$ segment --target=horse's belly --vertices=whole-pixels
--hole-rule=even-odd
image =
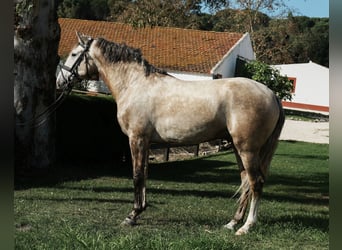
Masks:
[[[161,143],[174,143],[179,144],[198,143],[207,141],[212,140],[218,138],[223,138],[227,133],[226,126],[218,121],[196,121],[198,122],[182,120],[184,121],[178,121],[174,119],[166,119],[162,122],[157,124],[154,135],[152,137],[152,142]]]

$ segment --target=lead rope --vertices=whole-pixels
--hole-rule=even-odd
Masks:
[[[84,56],[88,62],[88,58],[86,57],[86,53],[87,53],[93,41],[93,39],[89,39],[86,45],[84,47],[84,44],[80,44],[84,49],[79,57],[72,66],[71,68],[68,67],[62,64],[57,65],[61,68],[60,71],[64,80],[65,80],[65,84],[63,87],[62,92],[55,101],[55,102],[50,105],[42,112],[39,115],[35,116],[29,120],[24,122],[18,122],[17,121],[16,126],[24,126],[31,125],[32,128],[35,128],[41,126],[48,118],[52,113],[56,111],[56,110],[70,93],[72,89],[72,83],[74,80],[79,78],[79,76],[77,70],[78,67]],[[66,80],[66,76],[65,78],[62,68],[63,69],[70,72],[71,73]],[[86,65],[87,67],[87,76],[88,74],[88,65]]]
[[[61,93],[55,101],[55,102],[48,106],[44,111],[30,119],[30,120],[23,122],[17,122],[16,125],[19,126],[25,126],[30,125],[30,127],[35,128],[36,128],[42,125],[48,118],[52,113],[56,111],[56,110],[66,98],[70,93],[72,89],[71,83],[69,81],[64,87]]]

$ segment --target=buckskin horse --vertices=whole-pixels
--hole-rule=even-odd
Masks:
[[[117,104],[117,118],[123,132],[128,136],[131,151],[133,168],[134,198],[134,208],[121,224],[128,225],[136,225],[138,217],[146,208],[147,204],[145,196],[149,147],[151,143],[168,144],[196,144],[212,140],[225,138],[232,143],[240,172],[241,184],[238,190],[240,194],[237,210],[231,221],[223,227],[234,230],[235,225],[243,221],[248,204],[250,204],[250,209],[246,220],[240,228],[236,231],[236,235],[246,234],[257,219],[257,211],[263,187],[269,166],[277,145],[284,122],[284,112],[280,101],[272,91],[264,85],[248,78],[232,78],[196,81],[183,81],[172,76],[166,72],[151,65],[143,56],[140,50],[129,46],[108,41],[102,38],[93,38],[77,33],[78,42],[68,56],[57,77],[57,86],[68,84],[76,79],[102,79],[110,90]]]

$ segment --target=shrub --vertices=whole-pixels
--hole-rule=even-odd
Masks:
[[[292,95],[293,83],[285,76],[280,75],[279,70],[269,65],[259,61],[250,61],[252,62],[247,62],[242,65],[242,68],[239,73],[240,75],[254,80],[264,84],[274,91],[277,96],[282,100],[292,100]]]

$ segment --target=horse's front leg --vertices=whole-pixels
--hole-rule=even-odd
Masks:
[[[146,190],[146,185],[148,158],[148,144],[147,140],[142,137],[130,137],[129,139],[131,152],[132,156],[133,174],[134,194],[134,206],[132,211],[125,219],[122,223],[124,225],[128,225],[132,226],[137,224],[137,218],[140,213],[146,209],[146,195],[145,188]]]

